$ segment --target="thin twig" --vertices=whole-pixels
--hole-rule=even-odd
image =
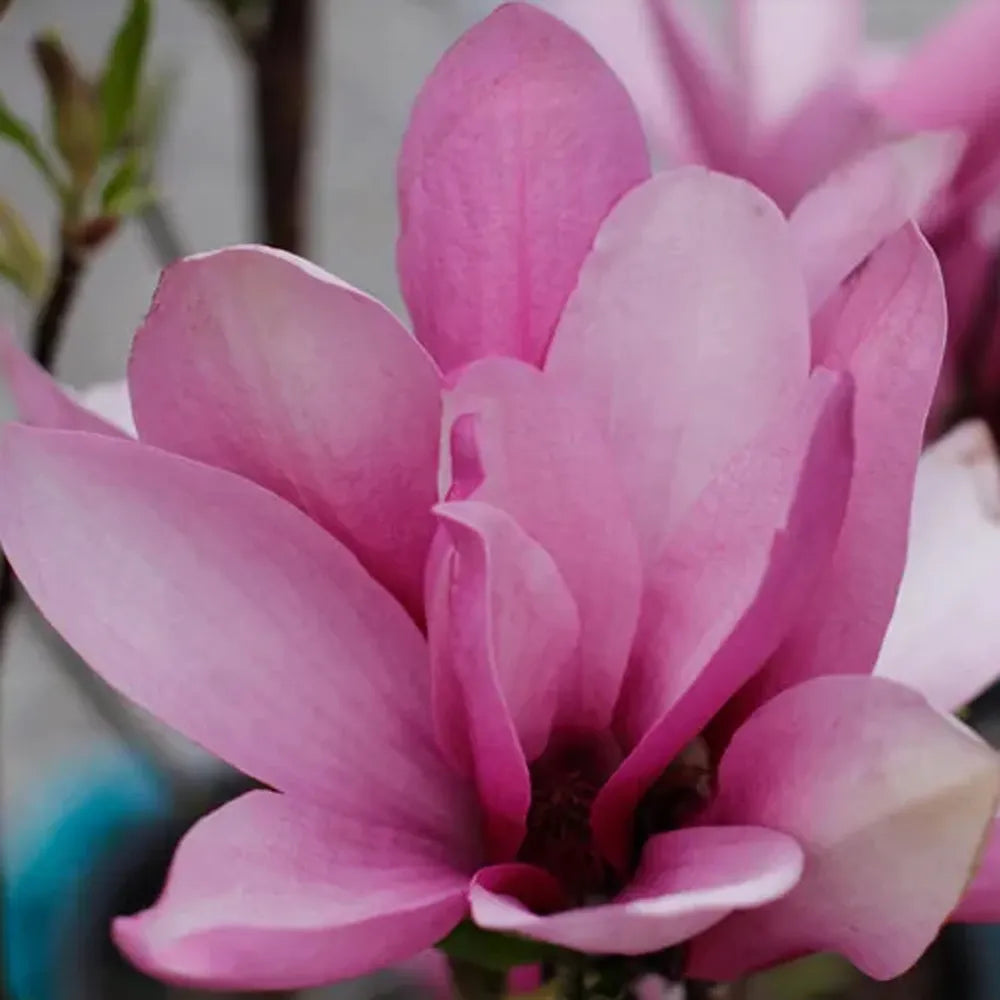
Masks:
[[[32,329],[30,352],[33,358],[47,371],[52,371],[68,313],[77,290],[84,266],[84,252],[64,241],[54,279],[38,313]],[[9,622],[17,597],[18,590],[15,576],[5,556],[0,555],[2,566],[0,570],[0,663],[4,651]]]
[[[185,249],[173,221],[161,200],[155,200],[144,208],[139,217],[146,239],[160,266],[164,267],[185,255]]]
[[[270,245],[296,253],[304,252],[304,213],[307,191],[305,168],[311,112],[311,79],[314,49],[314,6],[312,0],[272,0],[266,24],[248,48],[253,74],[259,230],[264,241]]]

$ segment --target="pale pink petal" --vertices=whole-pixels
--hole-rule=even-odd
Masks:
[[[610,452],[582,402],[536,369],[512,359],[495,358],[477,362],[466,368],[445,398],[446,427],[451,428],[453,476],[452,498],[482,500],[504,510],[551,555],[577,605],[580,621],[580,648],[572,664],[561,672],[556,724],[598,729],[608,726],[621,683],[638,615],[641,578],[639,555],[624,496]]]
[[[994,0],[966,0],[939,29],[931,33],[902,64],[891,83],[874,97],[875,105],[896,124],[908,129],[976,127],[1000,114],[1000,75],[996,71],[996,54],[1000,45],[1000,5]]]
[[[649,176],[649,161],[640,121],[621,83],[583,39],[557,19],[524,3],[506,4],[466,34],[442,59],[419,95],[401,151],[398,177],[401,223],[398,251],[399,274],[417,334],[445,371],[482,355],[501,354],[539,363],[600,222],[623,193]]]
[[[273,792],[253,791],[201,820],[183,839],[174,858],[163,895],[151,910],[115,921],[114,936],[119,946],[143,971],[180,985],[219,989],[290,989],[316,986],[368,972],[408,958],[442,939],[465,915],[468,876],[455,867],[442,847],[401,826],[367,824]]]
[[[827,327],[817,340],[818,364],[851,372],[857,385],[854,426],[855,466],[844,527],[828,571],[795,628],[764,674],[759,675],[759,697],[804,679],[824,674],[872,672],[892,612],[905,561],[910,509],[926,419],[940,366],[946,325],[944,296],[939,268],[929,245],[912,225],[888,239],[846,285],[818,322]]]
[[[78,401],[17,344],[10,332],[0,326],[0,370],[13,398],[20,420],[30,425],[58,429],[75,430],[118,436],[121,432],[114,421],[110,422],[91,410],[84,401]]]
[[[759,128],[771,128],[792,116],[798,107],[815,93],[833,83],[846,80],[852,75],[864,28],[864,12],[861,0],[741,0],[730,0],[735,36],[736,53],[745,97],[750,107],[753,125]]]
[[[585,37],[608,63],[625,85],[640,115],[654,151],[667,164],[698,161],[700,154],[699,138],[693,129],[684,95],[678,91],[677,82],[657,40],[656,29],[651,0],[551,0],[536,0],[536,4],[559,17]],[[681,5],[675,0],[671,0],[674,17],[685,17],[684,24],[699,38],[705,35],[712,25],[699,25],[701,12],[697,7],[698,0]]]
[[[849,82],[839,82],[818,90],[805,100],[781,126],[765,134],[750,152],[740,174],[767,192],[786,213],[790,213],[808,192],[826,181],[831,172],[885,140],[885,124]]]
[[[546,364],[549,376],[584,393],[610,441],[629,500],[644,557],[648,563],[712,476],[773,417],[807,379],[810,352],[805,292],[793,244],[781,214],[765,197],[743,181],[691,167],[663,173],[626,196],[604,224],[557,330]]]
[[[361,820],[396,821],[440,835],[460,828],[468,812],[466,790],[440,756],[432,732],[426,644],[410,618],[341,544],[283,499],[239,477],[139,443],[102,436],[13,426],[4,433],[0,455],[0,538],[19,579],[53,625],[108,682],[190,738],[266,784],[336,808]]]
[[[688,940],[737,910],[752,909],[776,900],[792,889],[802,873],[803,854],[792,838],[760,827],[691,827],[656,836],[646,844],[637,873],[623,892],[611,902],[543,915],[528,907],[542,897],[546,886],[528,885],[528,893],[523,892],[529,878],[543,884],[547,873],[521,865],[499,866],[481,870],[472,883],[469,897],[473,920],[483,928],[526,936],[591,954],[637,955],[659,951]],[[548,894],[555,897],[555,887],[548,887]]]
[[[626,852],[630,818],[643,794],[670,763],[777,648],[831,558],[843,519],[852,468],[851,414],[854,390],[849,378],[819,370],[794,408],[789,407],[709,485],[650,571],[631,666],[616,713],[621,742],[632,752],[598,795],[591,822],[606,854],[620,862]]]
[[[431,360],[386,308],[307,262],[279,251],[258,247],[236,247],[183,260],[165,271],[150,312],[135,341],[128,374],[141,440],[246,476],[291,501],[352,548],[369,570],[415,609],[420,607],[423,567],[431,535],[440,413],[440,379]]]
[[[1000,676],[1000,616],[997,602],[1000,591],[1000,465],[989,428],[984,423],[972,422],[961,425],[925,452],[919,463],[910,530],[909,549],[898,600],[875,671],[920,691],[935,707],[952,712],[970,701]]]
[[[132,412],[129,388],[126,379],[95,383],[82,390],[72,393],[88,411],[106,421],[129,437],[136,438],[137,432]]]
[[[737,174],[743,160],[748,133],[747,111],[739,80],[698,16],[693,16],[694,3],[683,4],[676,0],[645,0],[653,22],[654,36],[663,70],[687,117],[687,127],[699,161],[720,170]]]
[[[806,195],[791,214],[790,223],[806,275],[811,308],[816,312],[837,288],[885,239],[893,234],[909,220],[918,219],[936,194],[950,181],[963,150],[963,138],[956,133],[928,133],[882,144],[836,170],[828,179]]]
[[[531,797],[527,763],[537,758],[546,746],[558,703],[560,680],[575,651],[580,629],[575,604],[551,557],[503,511],[477,501],[456,501],[435,507],[449,548],[429,582],[428,618],[436,724],[439,742],[463,770],[473,771],[487,818],[487,837],[494,857],[512,857],[520,845]]]
[[[995,818],[987,841],[978,862],[974,878],[964,894],[958,907],[951,915],[951,920],[966,923],[1000,923],[1000,818]]]
[[[763,825],[794,837],[805,853],[805,870],[797,887],[781,900],[752,914],[732,916],[694,942],[689,973],[699,978],[729,979],[801,954],[836,950],[873,978],[894,978],[911,966],[931,943],[964,891],[994,812],[1000,780],[998,758],[979,738],[949,717],[938,714],[916,693],[878,677],[820,677],[782,693],[752,716],[735,735],[719,766],[717,799],[710,812],[713,822]]]

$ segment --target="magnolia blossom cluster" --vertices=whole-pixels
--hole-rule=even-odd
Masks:
[[[580,954],[595,967],[724,981],[810,952],[838,951],[875,978],[896,977],[918,959],[947,920],[1000,920],[1000,840],[993,841],[1000,759],[952,715],[997,675],[1000,486],[988,431],[966,423],[920,455],[946,345],[946,292],[936,255],[916,224],[952,226],[971,149],[962,133],[905,136],[846,82],[849,0],[809,1],[819,31],[784,69],[781,32],[810,28],[801,2],[737,1],[741,86],[726,87],[665,3],[642,9],[656,24],[658,105],[621,64],[624,83],[575,29],[533,5],[505,4],[446,53],[417,98],[400,156],[398,269],[413,333],[378,302],[305,261],[262,247],[236,247],[183,260],[166,271],[129,357],[130,426],[115,426],[76,403],[8,342],[1,354],[24,421],[5,430],[0,447],[0,539],[24,586],[58,630],[111,685],[264,785],[205,818],[182,841],[158,904],[114,923],[115,941],[139,967],[180,984],[277,990],[323,983],[411,958],[461,927],[537,943],[551,965]],[[653,110],[670,100],[698,161],[653,172],[646,138],[664,140]],[[923,127],[921,95],[903,69],[882,98]],[[979,40],[956,29],[924,61]],[[602,4],[627,27],[629,3]]]

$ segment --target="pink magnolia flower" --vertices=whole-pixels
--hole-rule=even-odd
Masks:
[[[630,88],[656,152],[664,163],[698,163],[751,180],[790,213],[808,193],[839,170],[844,190],[837,230],[855,240],[870,237],[872,208],[890,212],[894,189],[899,217],[918,216],[944,266],[950,313],[949,353],[938,407],[943,418],[954,405],[959,366],[975,398],[964,403],[1000,422],[1000,331],[982,327],[984,302],[1000,241],[1000,93],[992,66],[1000,39],[1000,4],[995,0],[970,0],[910,53],[881,51],[863,39],[864,0],[726,0],[724,30],[706,20],[695,4],[681,0],[538,0],[586,34]],[[908,141],[897,137],[922,132]]]
[[[580,37],[537,9],[512,3],[472,30],[443,59],[419,96],[401,155],[399,269],[417,338],[377,302],[304,261],[265,248],[239,247],[186,259],[166,271],[130,356],[129,386],[138,440],[105,430],[14,354],[6,360],[26,421],[3,434],[0,538],[22,582],[54,625],[112,685],[265,785],[201,821],[181,844],[159,903],[114,925],[116,941],[140,967],[178,982],[218,987],[299,988],[404,960],[439,941],[461,921],[596,955],[657,955],[684,943],[690,975],[723,979],[809,951],[837,949],[874,976],[893,977],[914,962],[963,899],[979,919],[997,913],[992,852],[966,895],[995,811],[1000,775],[994,753],[946,713],[986,679],[978,647],[961,663],[942,633],[937,672],[926,648],[917,678],[934,675],[934,705],[909,686],[907,628],[880,654],[903,574],[915,469],[944,339],[944,297],[933,253],[911,225],[893,231],[873,253],[821,255],[822,211],[792,222],[747,182],[692,168],[651,177],[641,126],[619,82]],[[955,464],[950,442],[939,472],[965,482],[970,463]],[[828,284],[827,304],[811,321],[808,289]]]

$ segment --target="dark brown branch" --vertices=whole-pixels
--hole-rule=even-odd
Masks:
[[[311,113],[311,83],[315,29],[313,0],[272,0],[266,24],[248,46],[253,75],[259,229],[262,239],[270,245],[293,252],[305,252],[304,213],[306,202],[306,161]]]
[[[84,260],[83,251],[65,244],[61,252],[55,276],[33,326],[30,347],[31,356],[47,371],[52,370],[70,306],[75,296],[83,270]],[[3,654],[10,617],[17,598],[17,584],[13,571],[5,557],[0,557],[2,564],[0,571],[0,657]]]

